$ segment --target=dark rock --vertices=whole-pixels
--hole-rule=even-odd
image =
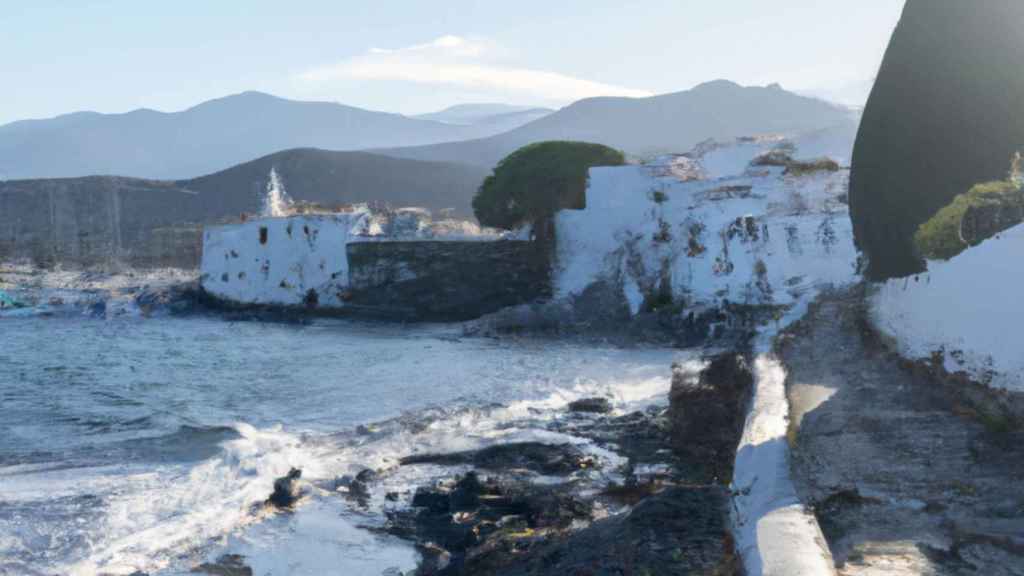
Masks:
[[[412,506],[426,509],[434,513],[447,513],[450,509],[450,504],[449,493],[435,488],[425,488],[421,487],[416,490],[412,502]]]
[[[413,511],[398,510],[389,512],[388,533],[413,540],[427,548],[421,574],[433,573],[429,568],[442,551],[450,554],[445,563],[447,573],[460,573],[469,551],[486,543],[488,539],[504,534],[527,533],[531,530],[564,530],[578,520],[590,520],[593,506],[568,493],[570,488],[532,486],[529,482],[515,482],[500,484],[492,480],[482,481],[476,472],[470,472],[455,481],[450,491],[443,488],[419,488],[413,500]]]
[[[354,501],[361,505],[366,506],[370,498],[370,485],[377,481],[378,477],[378,473],[374,470],[370,469],[364,469],[355,476],[345,475],[334,480],[334,489],[344,488],[344,492],[349,499]]]
[[[288,508],[292,507],[301,495],[300,484],[300,480],[302,473],[299,469],[292,468],[287,475],[277,479],[274,482],[274,491],[268,499],[267,503],[279,508]]]
[[[753,387],[753,374],[743,356],[735,353],[727,353],[714,358],[706,369],[696,378],[678,369],[674,370],[670,399],[669,416],[673,450],[690,461],[702,462],[707,469],[708,479],[724,483],[731,481],[733,460],[742,430]]]
[[[369,484],[375,482],[378,478],[378,474],[375,470],[367,468],[359,472],[355,477],[355,481],[365,484]]]
[[[446,550],[430,542],[423,544],[416,545],[416,550],[420,553],[423,559],[420,565],[418,573],[426,575],[436,574],[448,568],[451,562],[451,554]]]
[[[215,563],[204,563],[192,569],[193,573],[207,574],[213,576],[253,576],[253,570],[245,564],[242,556],[232,554],[228,554],[220,557]]]
[[[569,412],[586,413],[597,413],[604,414],[612,411],[612,405],[608,399],[598,397],[596,398],[587,398],[571,402],[568,407]]]
[[[632,574],[681,574],[736,575],[741,573],[740,563],[728,535],[727,512],[728,494],[722,487],[709,488],[673,488],[646,499],[629,513],[608,518],[576,531],[548,532],[543,536],[530,537],[524,534],[494,538],[453,562],[437,574],[487,576],[523,576],[539,574],[613,576]]]
[[[484,491],[484,487],[475,471],[470,471],[457,483],[450,495],[450,506],[453,511],[463,511],[473,509],[480,505],[480,497]]]
[[[876,280],[919,273],[924,267],[913,246],[913,235],[919,225],[975,184],[1005,178],[1013,156],[1024,144],[1024,116],[1018,112],[1024,95],[1024,75],[1017,73],[1024,58],[1024,36],[1020,30],[1024,17],[1024,4],[1018,0],[987,0],[981,3],[958,0],[908,0],[890,43],[863,115],[853,155],[849,200],[856,242],[869,258],[868,274]]]
[[[547,475],[564,475],[594,466],[593,459],[571,444],[552,445],[533,442],[497,445],[479,450],[442,454],[429,454],[409,456],[401,460],[401,465],[426,464],[451,465],[472,465],[476,467],[491,470],[528,470]]]

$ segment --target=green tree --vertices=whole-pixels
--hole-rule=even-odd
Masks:
[[[524,224],[548,221],[560,209],[581,209],[585,207],[585,193],[589,168],[597,166],[617,166],[626,163],[622,152],[599,144],[563,141],[548,141],[529,145],[519,149],[502,160],[482,184],[473,200],[474,213],[483,226],[511,229]]]

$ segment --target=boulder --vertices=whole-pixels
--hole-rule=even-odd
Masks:
[[[273,492],[267,501],[267,504],[272,505],[278,508],[288,508],[292,507],[301,495],[300,482],[302,471],[293,467],[288,474],[275,480]]]
[[[253,576],[253,570],[245,564],[243,557],[235,554],[222,555],[216,562],[202,564],[192,569],[192,573],[205,574],[212,576]]]
[[[1017,0],[986,0],[982,3],[959,0],[907,0],[903,15],[893,35],[864,112],[853,155],[849,199],[856,244],[868,257],[868,275],[876,280],[904,276],[923,271],[923,261],[914,250],[913,236],[918,227],[943,207],[978,183],[1006,178],[1014,153],[1024,148],[1024,114],[1020,114],[1020,103],[1024,98],[1024,76],[1019,69],[1024,57],[1024,3]]]
[[[607,398],[596,397],[582,399],[571,402],[568,406],[569,412],[582,413],[593,413],[604,414],[612,411],[612,406],[610,402]]]
[[[672,448],[680,456],[706,467],[704,474],[707,480],[726,484],[731,481],[733,460],[741,434],[752,392],[754,380],[752,372],[743,355],[735,353],[726,353],[713,358],[710,364],[695,378],[689,373],[677,367],[673,370],[673,380],[670,392],[669,416]]]

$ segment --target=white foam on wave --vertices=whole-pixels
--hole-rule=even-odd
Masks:
[[[688,369],[699,370],[702,364],[690,353],[668,353],[623,368],[621,374],[607,375],[597,373],[567,381],[554,377],[525,385],[525,398],[500,406],[480,407],[480,398],[469,403],[477,408],[437,409],[435,418],[426,417],[430,409],[409,414],[405,423],[362,436],[303,433],[276,428],[258,429],[240,422],[233,425],[241,437],[223,442],[220,454],[198,464],[128,465],[54,472],[19,470],[22,497],[94,494],[103,501],[94,518],[84,523],[73,517],[57,529],[69,532],[86,543],[46,570],[69,575],[130,574],[138,570],[163,574],[192,567],[225,552],[241,553],[258,573],[278,573],[285,565],[304,566],[296,572],[314,574],[325,565],[311,561],[314,556],[334,557],[346,550],[354,573],[392,567],[407,568],[415,557],[409,545],[387,541],[355,527],[382,520],[382,512],[392,505],[383,496],[390,491],[405,493],[437,477],[459,471],[429,466],[397,466],[401,458],[414,453],[462,451],[511,442],[572,443],[598,458],[599,467],[583,473],[605,480],[626,462],[616,454],[573,435],[547,430],[545,425],[566,415],[565,408],[574,400],[598,396],[610,399],[617,414],[664,402],[671,384],[670,358],[682,361]],[[273,481],[294,467],[303,469],[303,479],[315,486],[328,487],[333,478],[371,468],[386,472],[373,490],[370,509],[358,512],[346,507],[342,500],[315,491],[296,514],[268,517],[253,511],[272,491]],[[21,542],[0,542],[1,549],[16,553]],[[31,482],[50,482],[54,491],[33,489]],[[4,497],[13,486],[5,480]]]
[[[129,574],[137,570],[160,570],[179,558],[182,551],[195,550],[257,519],[253,509],[271,493],[274,479],[286,474],[291,467],[298,467],[317,475],[318,463],[314,455],[304,450],[298,437],[278,429],[259,430],[247,424],[239,423],[234,426],[242,437],[224,442],[222,455],[190,468],[179,466],[163,467],[147,473],[129,471],[119,476],[104,475],[106,507],[99,523],[89,528],[90,550],[86,557],[68,566],[60,567],[61,573],[85,576],[101,573]]]
[[[536,398],[520,400],[501,406],[459,410],[440,416],[422,425],[414,424],[375,435],[371,430],[387,426],[370,426],[371,435],[344,447],[322,448],[321,464],[334,475],[354,475],[367,468],[386,472],[379,481],[370,502],[370,509],[378,513],[391,506],[383,497],[387,492],[405,493],[440,477],[462,472],[459,468],[426,465],[399,467],[401,458],[414,454],[449,453],[480,449],[500,444],[535,442],[554,445],[571,444],[597,459],[597,467],[582,473],[594,480],[619,480],[619,470],[627,460],[614,452],[595,444],[589,439],[547,429],[547,425],[556,419],[566,417],[566,408],[572,401],[593,397],[606,397],[612,402],[614,413],[621,414],[666,402],[671,384],[670,370],[667,364],[658,370],[640,368],[612,380],[579,379],[570,387],[557,389]],[[704,367],[705,362],[694,355],[677,359],[683,370],[696,372]]]

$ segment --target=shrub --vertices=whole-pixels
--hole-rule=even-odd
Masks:
[[[490,176],[485,179],[473,200],[474,212],[481,225],[509,229],[528,223],[534,223],[549,218],[560,209],[581,209],[585,207],[585,192],[589,168],[597,166],[617,166],[625,163],[625,158],[621,152],[602,145],[582,142],[551,141],[528,145],[514,152],[501,161]]]
[[[756,157],[750,164],[756,166],[788,167],[794,160],[789,152],[780,148],[775,148]]]
[[[750,164],[756,167],[781,167],[785,168],[784,174],[798,176],[824,171],[835,172],[840,170],[840,165],[835,161],[826,157],[810,160],[797,160],[792,157],[793,149],[779,147],[757,156]]]
[[[829,158],[821,158],[807,161],[793,161],[788,164],[784,173],[788,175],[799,176],[819,172],[836,172],[840,170],[840,165],[835,161]]]
[[[1005,207],[1012,207],[1024,205],[1024,200],[1019,185],[1012,181],[996,181],[975,185],[967,193],[956,196],[950,204],[944,207],[919,227],[914,235],[914,243],[921,256],[930,259],[950,259],[969,247],[968,242],[962,237],[961,230],[964,217],[971,209],[999,209]]]

